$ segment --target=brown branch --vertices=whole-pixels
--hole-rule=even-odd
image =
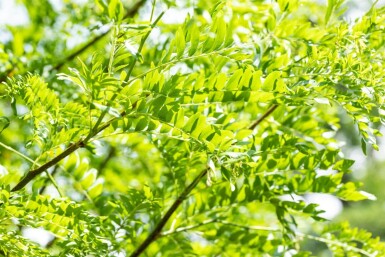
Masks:
[[[177,198],[169,209],[159,222],[155,228],[145,240],[130,256],[131,257],[136,257],[140,255],[149,245],[159,237],[163,228],[169,219],[170,219],[173,214],[182,203],[185,199],[200,181],[207,173],[209,169],[204,169],[206,170],[201,171],[197,177],[185,188],[178,198]]]
[[[278,107],[278,105],[274,105],[272,106],[258,119],[251,125],[249,127],[250,130],[254,130],[256,126],[257,126],[268,116]]]
[[[40,187],[39,194],[43,194],[47,187],[47,183],[51,180],[48,178],[47,178],[43,186],[42,187],[41,189]],[[57,165],[54,168],[54,169],[51,174],[52,177],[54,177],[54,176],[57,172],[59,168]]]
[[[129,257],[137,257],[141,255],[145,251],[149,245],[157,239],[161,234],[163,228],[174,213],[177,209],[183,202],[190,193],[193,190],[203,177],[205,177],[208,171],[208,167],[200,172],[198,176],[188,185],[174,202],[165,214],[158,223],[155,228],[142,243]],[[251,125],[250,124],[249,129],[253,129],[269,116],[279,105],[273,105],[258,119]]]
[[[107,35],[111,30],[111,28],[108,29],[108,30],[92,39],[82,47],[73,53],[68,56],[63,60],[52,67],[51,71],[54,70],[58,70],[68,62],[73,60],[76,57],[82,53],[95,44]],[[128,18],[132,18],[138,11],[141,6],[147,1],[145,0],[140,0],[130,9],[128,11],[124,17],[124,19]]]
[[[91,138],[110,126],[110,124],[117,118],[114,118],[106,122],[99,127],[99,123],[84,140],[80,140],[66,148],[62,153],[58,155],[54,158],[38,168],[30,171],[23,177],[11,191],[14,192],[20,190],[26,186],[29,182],[46,170],[60,162],[63,159],[81,147],[84,147]],[[58,69],[64,65],[67,62],[71,60],[96,42],[102,37],[108,33],[108,30],[107,32],[97,37],[92,40],[87,44],[76,52],[68,57],[62,62],[53,67],[54,69]],[[135,4],[133,8],[128,11],[125,17],[126,18],[134,16],[138,11],[140,7],[144,4],[146,0],[141,0]],[[125,110],[121,113],[121,117],[124,117],[126,114]],[[135,108],[136,104],[135,102],[132,107]],[[103,119],[104,115],[101,116]]]
[[[78,149],[85,146],[87,144],[88,140],[95,136],[110,126],[112,122],[119,118],[123,117],[127,114],[124,110],[119,117],[115,117],[104,123],[85,139],[83,141],[82,139],[71,145],[66,148],[62,153],[58,155],[54,158],[41,166],[33,170],[30,170],[18,183],[11,191],[14,192],[20,190],[26,186],[29,182],[49,168],[55,165],[72,153]],[[136,106],[136,101],[132,106],[133,110]]]
[[[101,176],[109,161],[114,157],[116,152],[116,148],[115,147],[111,147],[109,150],[108,154],[105,159],[101,162],[97,170],[97,177]]]
[[[54,70],[59,70],[67,63],[71,61],[81,54],[89,48],[94,45],[108,34],[111,30],[111,28],[108,29],[108,30],[96,36],[80,48],[73,53],[66,57],[58,63],[53,66],[53,67],[49,69],[49,72],[52,72]],[[140,0],[133,6],[127,12],[124,17],[124,19],[131,18],[137,14],[140,7],[147,1],[145,0]],[[13,76],[15,72],[14,68],[13,68],[6,71],[5,74],[0,77],[0,83],[4,82],[8,79],[6,78]],[[19,75],[23,75],[26,73],[24,72],[23,72]]]
[[[71,145],[67,148],[60,154],[58,155],[54,158],[41,166],[40,167],[30,171],[25,175],[11,191],[14,192],[20,190],[33,179],[40,174],[49,168],[55,165],[63,159],[81,147],[85,145],[84,144],[82,140],[80,140],[74,144]]]

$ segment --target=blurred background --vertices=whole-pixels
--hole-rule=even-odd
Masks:
[[[359,181],[363,182],[362,190],[369,192],[377,197],[377,201],[372,201],[368,200],[359,202],[342,202],[338,199],[332,196],[328,196],[319,194],[307,195],[306,200],[310,202],[318,203],[325,212],[324,217],[334,221],[349,221],[352,226],[362,228],[368,230],[375,236],[379,236],[385,242],[385,223],[382,219],[385,214],[385,138],[378,138],[381,151],[375,151],[369,148],[365,157],[361,149],[361,144],[356,127],[349,118],[345,117],[342,111],[340,115],[341,121],[341,129],[338,136],[341,141],[345,142],[344,151],[345,156],[356,161],[352,168],[353,172],[344,178],[346,180]],[[28,24],[30,21],[25,5],[16,0],[0,0],[0,44],[10,44],[14,39],[14,35],[6,27],[10,26],[16,28]],[[346,10],[343,18],[352,23],[370,9],[374,2],[369,0],[352,0],[346,2]],[[34,229],[25,229],[25,235],[43,245],[51,240],[44,230]],[[77,45],[83,41],[82,36],[87,38],[86,31],[77,31],[78,27],[73,27],[69,31],[76,31],[75,35],[66,42],[66,47],[70,48]],[[173,15],[167,15],[168,18],[172,17],[169,23],[175,23],[183,21],[188,12],[180,9],[169,10]],[[304,247],[313,250],[317,249],[317,256],[329,256],[325,247],[314,241],[308,241]],[[64,3],[69,1],[61,0],[50,0],[51,5],[54,10],[60,10]],[[82,6],[87,0],[72,0]],[[385,0],[377,1],[376,5],[381,6],[385,5]],[[0,116],[4,111],[3,106],[0,106]],[[326,3],[326,0],[317,2]],[[1,164],[0,166],[0,174],[2,173]],[[28,48],[24,51],[28,54]],[[382,127],[382,131],[385,135],[385,131]]]

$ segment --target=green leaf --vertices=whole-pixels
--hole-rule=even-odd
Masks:
[[[144,117],[140,118],[135,128],[135,131],[141,131],[145,129],[147,127],[148,123],[148,119]]]
[[[281,72],[277,71],[273,71],[268,75],[263,83],[262,88],[262,90],[266,92],[270,92],[274,90],[275,88],[275,84],[278,79],[281,75]]]
[[[183,28],[178,28],[178,29],[175,35],[175,39],[177,51],[177,56],[178,58],[182,57],[185,49],[185,45],[186,45],[184,33],[182,29]]]
[[[367,146],[365,141],[362,137],[361,142],[361,148],[364,154],[366,155],[367,153],[367,147],[366,149]]]
[[[83,178],[80,182],[81,185],[83,189],[89,189],[94,182],[95,182],[96,178],[97,171],[94,169],[90,169],[90,170],[86,172]]]
[[[109,114],[115,117],[121,117],[121,115],[117,109],[110,107],[112,106],[107,106],[93,102],[92,104],[98,109],[102,111],[102,112],[106,112],[105,111]]]
[[[109,16],[111,19],[115,19],[116,21],[120,21],[123,19],[124,15],[124,8],[120,0],[110,0],[109,4],[108,5],[108,12]]]
[[[10,125],[10,121],[7,117],[3,116],[1,116],[0,119],[0,134]]]
[[[200,33],[198,28],[194,23],[191,27],[189,33],[190,31],[190,44],[191,42],[190,48],[188,54],[190,56],[194,55],[196,53],[199,43]]]
[[[239,82],[243,74],[243,72],[240,68],[239,70],[236,70],[232,76],[230,78],[226,84],[225,88],[228,90],[237,90],[239,87]]]
[[[88,195],[93,199],[99,196],[103,191],[103,184],[101,183],[97,183],[92,186],[92,187],[88,189]]]

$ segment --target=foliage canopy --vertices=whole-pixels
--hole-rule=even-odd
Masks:
[[[304,196],[310,193],[332,194],[345,201],[372,200],[374,196],[359,189],[359,183],[344,181],[355,160],[346,159],[341,149],[343,144],[336,135],[341,126],[340,117],[349,117],[356,125],[365,155],[368,147],[378,148],[375,136],[380,136],[379,125],[385,123],[384,89],[384,33],[385,9],[372,7],[362,18],[350,23],[344,17],[345,1],[329,0],[326,6],[310,1],[242,1],[148,1],[129,2],[120,0],[66,1],[53,5],[49,0],[35,1],[22,0],[21,4],[28,10],[29,24],[1,28],[12,37],[0,44],[1,99],[0,124],[1,165],[0,170],[0,248],[2,256],[138,256],[144,253],[150,256],[314,256],[303,248],[303,240],[314,240],[326,244],[334,256],[385,256],[385,245],[365,231],[325,220],[316,204],[306,202]],[[55,236],[46,246],[37,245],[22,234],[23,228],[43,228]],[[180,15],[188,10],[185,20],[180,22],[174,15]]]

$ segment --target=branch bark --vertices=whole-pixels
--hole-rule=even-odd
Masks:
[[[111,28],[109,28],[109,29],[101,34],[96,36],[80,48],[73,53],[66,57],[58,63],[54,65],[53,66],[49,71],[50,72],[54,71],[55,70],[59,70],[67,63],[71,61],[102,39],[107,35],[108,35],[111,30]],[[137,14],[140,7],[147,1],[145,0],[139,0],[133,7],[128,10],[124,17],[124,19],[129,18],[131,18]],[[8,77],[12,77],[13,76],[15,71],[14,69],[9,69],[11,70],[6,71],[4,75],[0,77],[0,83],[4,82],[6,81]],[[24,74],[24,72],[20,74]]]
[[[58,155],[54,158],[41,166],[35,169],[28,172],[18,183],[11,191],[14,192],[20,190],[26,186],[24,185],[26,185],[37,176],[49,168],[55,165],[67,156],[69,155],[81,147],[85,145],[84,144],[82,140],[81,140],[71,145],[60,154]]]
[[[129,257],[137,257],[141,255],[148,247],[151,243],[155,241],[161,234],[162,230],[168,221],[177,209],[180,206],[190,193],[197,185],[203,177],[205,177],[208,171],[208,167],[200,172],[198,176],[188,185],[174,202],[165,214],[160,220],[154,229],[142,243]],[[248,128],[252,130],[270,115],[279,105],[273,105],[259,118],[253,123]]]
[[[90,47],[97,43],[99,41],[107,35],[111,30],[111,28],[108,29],[108,30],[92,39],[82,47],[73,53],[68,56],[63,60],[52,67],[51,71],[54,70],[58,70],[64,66],[64,65],[78,56]],[[140,0],[129,10],[128,11],[124,17],[124,19],[128,18],[132,18],[138,11],[141,6],[147,1],[145,0]]]
[[[58,155],[54,158],[41,166],[33,170],[30,170],[18,183],[14,188],[10,191],[13,192],[20,190],[26,186],[29,182],[49,168],[55,165],[72,153],[78,149],[85,146],[87,144],[88,140],[95,136],[110,126],[112,122],[119,118],[117,118],[115,117],[105,122],[101,125],[91,134],[86,138],[82,139],[71,145],[66,148],[62,153]],[[120,118],[124,117],[127,113],[124,111],[120,113]],[[132,104],[132,108],[136,108],[136,103]]]
[[[30,170],[17,184],[11,191],[14,192],[20,190],[26,186],[29,182],[46,170],[60,162],[63,159],[78,149],[85,146],[89,139],[96,135],[108,127],[116,118],[106,122],[99,126],[98,122],[95,127],[88,136],[84,139],[80,140],[66,148],[62,153],[58,155],[54,158],[41,166],[33,170]],[[62,62],[54,66],[53,69],[60,69],[66,62],[70,61],[78,55],[94,44],[103,37],[108,34],[109,30],[108,31],[98,36],[92,40],[83,47],[77,51],[73,54],[69,56]],[[147,0],[140,0],[129,10],[125,16],[125,18],[132,17],[137,13],[139,9]],[[126,114],[125,110],[121,113],[121,117],[124,117]],[[100,122],[104,118],[105,113],[101,115]],[[133,104],[133,108],[135,108],[135,104]]]

